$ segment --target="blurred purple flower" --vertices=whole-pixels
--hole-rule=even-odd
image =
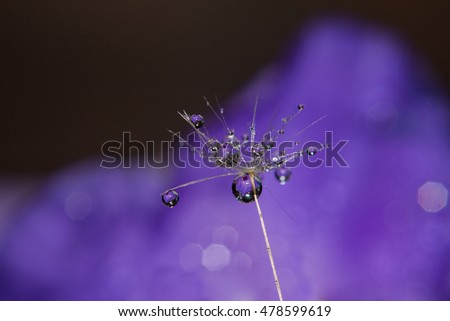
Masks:
[[[248,129],[255,97],[259,92],[260,102],[256,124],[259,135],[266,131],[275,106],[280,106],[275,121],[288,114],[301,102],[307,107],[289,127],[294,134],[326,113],[326,118],[301,135],[299,139],[324,141],[324,131],[333,131],[335,142],[340,139],[351,140],[341,153],[350,166],[314,169],[296,168],[286,186],[280,186],[271,173],[265,175],[261,201],[285,299],[296,300],[450,300],[450,215],[447,201],[450,178],[448,144],[448,105],[426,76],[426,71],[397,40],[377,29],[344,21],[331,21],[313,25],[295,41],[288,55],[259,75],[252,84],[227,104],[227,119],[238,134]],[[241,204],[234,200],[231,191],[232,177],[217,179],[180,190],[180,203],[173,209],[164,208],[159,195],[165,189],[191,179],[215,175],[218,171],[202,169],[138,170],[101,170],[96,162],[69,168],[51,178],[39,193],[15,212],[7,230],[0,235],[0,300],[275,300],[277,296],[254,204]],[[211,116],[206,118],[209,128],[220,140],[224,134]]]

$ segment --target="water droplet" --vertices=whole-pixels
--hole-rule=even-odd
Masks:
[[[218,140],[212,139],[205,143],[206,148],[207,146],[207,151],[217,157],[218,153],[222,147],[220,142]]]
[[[173,208],[178,203],[179,199],[179,194],[174,190],[170,190],[168,191],[162,195],[162,202],[167,206],[171,208]]]
[[[284,158],[281,157],[277,159],[278,160],[274,162],[276,166],[276,167],[281,168],[285,163],[286,162]]]
[[[315,147],[311,147],[307,148],[307,154],[310,156],[314,156],[317,152],[317,148]]]
[[[200,128],[202,127],[205,122],[204,117],[198,114],[194,114],[192,115],[191,115],[190,119],[195,128],[199,129]]]
[[[257,176],[253,174],[243,174],[237,176],[234,180],[232,186],[232,191],[237,200],[244,203],[249,203],[255,201],[255,193],[256,191],[256,197],[259,197],[262,191],[262,183],[261,179]],[[255,191],[253,189],[252,183],[250,175],[253,175],[255,187]]]
[[[227,137],[229,142],[233,142],[235,138],[234,132],[232,131],[230,131],[227,135]]]
[[[300,104],[297,106],[300,111],[304,109],[305,106],[302,104]]]
[[[279,181],[281,185],[285,185],[286,183],[289,179],[292,173],[290,169],[284,168],[278,168],[275,172],[275,176],[278,181]]]
[[[275,147],[276,144],[275,141],[272,140],[270,136],[266,137],[264,137],[264,139],[261,143],[261,145],[265,148],[263,149],[269,150],[274,147]]]
[[[284,134],[285,131],[283,129],[279,129],[281,130],[278,130],[278,134]]]

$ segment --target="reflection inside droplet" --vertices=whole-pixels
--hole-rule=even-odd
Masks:
[[[197,114],[194,114],[190,116],[190,120],[194,126],[194,127],[198,129],[202,127],[205,121],[203,117],[201,115]]]
[[[167,206],[171,208],[172,208],[177,204],[179,200],[179,196],[177,192],[174,190],[170,190],[168,191],[162,195],[162,202]]]
[[[232,186],[232,191],[237,200],[244,203],[249,203],[255,201],[255,194],[258,199],[262,191],[262,183],[261,179],[257,176],[253,174],[243,174],[237,176],[234,180]],[[254,188],[251,180],[251,175],[253,175],[254,181]]]
[[[289,179],[292,173],[290,169],[286,168],[278,168],[275,172],[275,176],[278,181],[279,181],[281,185],[285,185],[286,183]]]

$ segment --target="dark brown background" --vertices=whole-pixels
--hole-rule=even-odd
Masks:
[[[204,103],[201,97],[217,95],[223,101],[251,78],[254,73],[277,55],[297,29],[312,19],[322,16],[337,14],[374,22],[395,31],[410,43],[419,55],[430,61],[446,91],[450,83],[449,10],[445,1],[360,1],[352,0],[330,1],[280,1],[274,2],[252,1],[161,1],[139,0],[78,1],[64,0],[18,1],[2,0],[0,4],[0,63],[1,77],[0,102],[2,123],[0,173],[45,173],[87,156],[98,154],[102,143],[109,139],[119,139],[123,130],[132,131],[133,138],[142,140],[167,138],[166,128],[179,128],[183,121],[174,113],[181,108],[192,109]]]

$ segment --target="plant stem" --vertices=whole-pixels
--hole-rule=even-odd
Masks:
[[[278,295],[280,301],[283,301],[283,298],[279,281],[277,274],[275,265],[267,233],[264,221],[263,216],[259,203],[258,198],[256,195],[256,189],[254,179],[254,174],[250,173],[250,177],[254,195],[256,205],[258,213],[260,219],[261,227],[263,232],[267,250],[272,270],[275,283]]]

